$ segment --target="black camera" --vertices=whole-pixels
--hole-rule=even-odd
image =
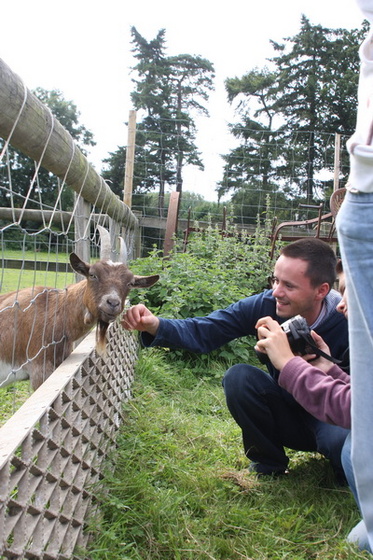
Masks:
[[[311,335],[310,329],[305,319],[301,315],[296,315],[283,323],[281,327],[287,335],[290,347],[295,354],[302,355],[315,353],[315,343]]]
[[[315,343],[313,339],[308,325],[305,319],[301,315],[297,315],[282,323],[281,327],[287,335],[290,347],[294,354],[299,355],[312,354],[316,352]],[[269,363],[268,355],[262,352],[256,351],[257,357],[259,358],[260,362],[264,364]]]

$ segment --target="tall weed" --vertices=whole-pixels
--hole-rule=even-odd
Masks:
[[[272,263],[269,258],[270,239],[269,234],[271,220],[269,216],[262,225],[259,218],[255,234],[251,235],[244,231],[238,232],[234,226],[228,225],[224,234],[211,224],[207,229],[194,232],[190,236],[186,252],[183,252],[181,242],[176,242],[170,258],[164,259],[160,251],[154,248],[149,257],[131,263],[132,270],[139,274],[160,274],[160,281],[150,290],[138,293],[132,297],[132,304],[142,302],[155,313],[167,318],[181,319],[196,316],[205,316],[217,309],[224,308],[238,300],[259,292],[266,288],[272,271]],[[221,359],[228,365],[240,359],[246,361],[254,359],[253,340],[236,340],[206,356],[197,356],[181,350],[173,352],[173,359],[177,358],[186,361],[205,374],[211,360]]]

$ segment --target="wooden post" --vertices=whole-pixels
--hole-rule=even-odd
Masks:
[[[174,244],[173,237],[177,230],[179,200],[180,192],[172,192],[170,196],[170,200],[169,205],[167,219],[166,229],[164,245],[164,258],[168,258]]]
[[[123,200],[126,205],[131,209],[132,201],[133,180],[134,160],[135,150],[136,128],[136,110],[130,110],[129,113],[128,134],[128,138],[126,156],[125,172],[124,187],[124,196]]]
[[[86,262],[90,263],[90,253],[89,224],[91,209],[91,205],[81,197],[79,196],[76,207],[76,212],[74,216],[75,236],[75,252],[80,258]],[[77,281],[81,281],[84,277],[76,273],[75,277]]]
[[[340,134],[336,132],[335,137],[335,141],[334,162],[334,178],[333,189],[334,191],[338,189],[339,187],[340,164]]]

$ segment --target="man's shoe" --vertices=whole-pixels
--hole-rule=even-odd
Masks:
[[[281,476],[289,474],[289,470],[287,469],[275,469],[265,465],[253,462],[251,463],[250,463],[248,467],[248,471],[257,474],[258,477],[264,476],[281,477]]]

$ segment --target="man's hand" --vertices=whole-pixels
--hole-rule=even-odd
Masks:
[[[281,370],[288,361],[295,356],[290,347],[286,333],[282,329],[278,322],[270,317],[265,317],[258,320],[256,326],[259,339],[255,347],[258,351],[266,353],[276,369]]]
[[[155,337],[159,326],[159,319],[154,315],[142,304],[139,304],[134,306],[130,307],[124,315],[121,321],[121,325],[127,330],[137,330],[143,332],[147,332]]]
[[[270,360],[276,369],[281,370],[289,360],[293,358],[295,354],[291,350],[286,333],[282,329],[278,322],[270,317],[264,317],[259,320],[256,325],[259,340],[256,345],[256,349],[267,354]],[[306,361],[312,361],[312,365],[320,369],[325,373],[331,368],[332,363],[323,357],[317,357],[316,354],[308,354],[301,357]],[[310,331],[316,346],[325,353],[330,355],[330,349],[321,337],[314,331]]]

